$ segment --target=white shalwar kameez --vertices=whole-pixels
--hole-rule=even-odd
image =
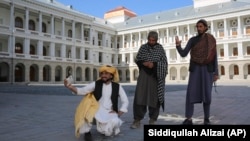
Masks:
[[[102,95],[98,102],[99,104],[99,108],[95,115],[96,123],[97,127],[97,131],[107,136],[111,136],[114,133],[116,136],[120,131],[120,126],[122,125],[123,121],[119,118],[117,112],[109,113],[114,110],[112,110],[112,103],[111,99],[112,87],[112,83],[107,84],[103,83],[102,94]],[[119,110],[125,113],[127,112],[127,110],[129,103],[127,96],[123,88],[119,84],[119,96],[121,100],[121,106]],[[95,87],[95,82],[93,82],[81,88],[77,88],[77,95],[85,95],[89,93],[94,91]],[[80,131],[81,135],[83,133],[89,132],[91,130],[92,124],[85,124],[83,125],[85,126],[81,127]]]

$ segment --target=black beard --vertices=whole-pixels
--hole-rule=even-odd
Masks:
[[[103,84],[104,83],[106,83],[112,80],[111,78],[109,79],[104,80],[102,79]]]

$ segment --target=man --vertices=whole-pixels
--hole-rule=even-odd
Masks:
[[[208,25],[206,20],[200,19],[196,24],[198,35],[191,38],[184,49],[181,48],[181,41],[176,36],[176,47],[180,55],[183,57],[187,56],[190,50],[190,55],[189,78],[186,96],[186,101],[185,114],[186,118],[182,124],[189,125],[193,125],[192,118],[194,110],[194,103],[203,103],[204,117],[204,125],[210,125],[210,119],[209,121],[210,114],[211,94],[213,82],[215,82],[218,78],[218,64],[216,46],[216,41],[214,37],[210,34],[205,32],[208,30]]]
[[[148,108],[149,114],[149,124],[154,124],[158,118],[160,110],[161,105],[164,111],[164,105],[165,83],[165,78],[167,74],[168,68],[168,64],[166,54],[164,49],[161,44],[157,43],[158,37],[158,33],[154,31],[150,31],[148,35],[148,42],[141,46],[135,59],[135,63],[136,63],[139,69],[139,74],[136,87],[134,99],[133,108],[134,120],[131,126],[132,129],[139,128],[140,122],[144,117]]]
[[[85,86],[80,88],[75,87],[70,84],[68,85],[66,78],[64,81],[64,85],[73,92],[78,95],[85,95],[82,101],[77,108],[75,118],[76,136],[79,137],[79,134],[85,133],[84,138],[89,141],[92,140],[91,134],[90,132],[92,124],[92,117],[96,120],[97,131],[107,136],[116,135],[120,132],[120,126],[122,125],[122,121],[119,117],[125,112],[126,114],[129,103],[127,96],[122,86],[118,84],[119,78],[118,72],[116,68],[111,66],[102,66],[99,70],[100,75],[100,79]],[[118,97],[121,101],[121,106],[119,110],[118,108],[119,104],[118,103]],[[98,101],[97,103],[94,101]]]

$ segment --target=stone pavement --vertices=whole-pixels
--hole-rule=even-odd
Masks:
[[[61,85],[57,86],[47,85],[14,85],[0,84],[0,141],[78,141],[83,140],[83,137],[77,139],[74,135],[74,115],[75,109],[83,96],[78,96],[72,95],[70,91]],[[238,124],[250,125],[250,84],[242,83],[236,83],[234,84],[230,82],[230,84],[222,83],[218,83],[216,88],[218,93],[213,92],[211,108],[211,122],[215,125],[240,125]],[[163,113],[162,109],[157,124],[172,125],[181,124],[184,119],[184,108],[185,100],[186,84],[166,84],[167,92],[165,98],[166,108]],[[143,141],[143,125],[137,129],[130,129],[130,126],[133,121],[132,111],[133,97],[135,86],[132,84],[123,84],[124,88],[128,95],[130,103],[129,108],[129,112],[125,114],[121,117],[124,122],[121,129],[121,132],[118,136],[106,137],[98,133],[93,125],[92,134],[95,141]],[[203,120],[203,113],[202,104],[195,104],[194,124],[202,124]],[[147,114],[141,124],[148,124],[148,116]]]

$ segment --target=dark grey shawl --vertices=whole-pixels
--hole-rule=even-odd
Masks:
[[[167,57],[164,48],[158,43],[152,47],[147,44],[145,44],[141,46],[135,59],[135,62],[138,66],[138,62],[150,61],[155,63],[153,64],[157,64],[154,69],[155,71],[156,69],[156,78],[158,83],[157,87],[158,97],[159,101],[163,108],[164,110],[164,103],[165,85],[165,80],[166,76],[168,73],[168,66]],[[139,67],[140,69],[140,66]]]

